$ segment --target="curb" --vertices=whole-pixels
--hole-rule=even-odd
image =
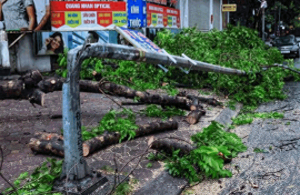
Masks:
[[[239,103],[236,103],[235,108],[235,110],[231,110],[231,109],[227,107],[223,110],[221,112],[216,118],[215,121],[220,123],[221,124],[225,126],[225,131],[228,131],[229,127],[228,126],[232,124],[232,122],[231,118],[236,117],[239,113],[242,108],[243,105]]]
[[[172,195],[180,195],[184,189],[188,184],[188,182],[186,179],[173,177],[166,171],[163,171],[160,175],[153,180],[148,183],[134,193],[132,194],[135,195],[161,195],[165,194]],[[232,122],[231,118],[236,117],[239,113],[242,107],[242,104],[237,103],[235,106],[235,110],[231,110],[231,109],[227,107],[223,110],[221,112],[217,117],[215,121],[225,126],[225,131],[228,131],[229,127],[227,126],[232,124]]]

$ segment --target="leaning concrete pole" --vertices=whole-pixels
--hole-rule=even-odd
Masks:
[[[63,113],[63,119],[64,141],[64,148],[65,152],[63,172],[62,176],[68,176],[72,180],[82,179],[83,178],[90,174],[89,169],[86,162],[83,158],[82,142],[81,125],[80,95],[79,86],[80,64],[77,63],[77,54],[79,53],[79,49],[73,49],[68,52],[67,62],[68,66],[68,74],[66,82],[63,85],[63,103],[62,107]]]

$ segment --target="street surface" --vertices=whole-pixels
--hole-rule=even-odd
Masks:
[[[269,119],[267,120],[257,119],[250,125],[241,126],[231,131],[236,133],[241,137],[248,147],[247,152],[241,154],[231,162],[231,167],[236,176],[230,179],[223,180],[225,184],[223,189],[220,194],[222,195],[233,194],[252,194],[287,195],[300,194],[300,178],[299,173],[300,149],[299,151],[300,141],[300,82],[290,82],[285,85],[285,90],[289,97],[282,101],[277,101],[261,105],[256,111],[259,112],[269,112],[274,111],[284,113],[284,119]],[[256,147],[265,151],[262,153],[256,153],[253,151]],[[300,68],[300,59],[295,59],[295,66]]]

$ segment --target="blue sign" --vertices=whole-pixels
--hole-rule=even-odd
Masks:
[[[154,43],[143,34],[143,33],[136,30],[129,29],[122,27],[119,28],[125,33],[130,36],[130,38],[137,42],[140,46],[149,51],[162,53],[162,49],[160,48]],[[129,40],[128,40],[129,42],[131,41]]]
[[[146,9],[147,11],[146,4],[146,0],[127,0],[128,19],[128,28],[139,28],[146,27],[147,25],[147,16]]]

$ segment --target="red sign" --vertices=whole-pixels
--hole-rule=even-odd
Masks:
[[[167,0],[147,0],[147,2],[151,2],[164,5],[167,5]]]
[[[127,17],[126,2],[71,2],[65,2],[51,1],[51,15],[52,31],[88,30],[100,30],[109,27],[113,28],[114,26],[125,27],[127,26]]]
[[[147,6],[147,25],[148,27],[163,28],[180,28],[180,10],[162,6],[157,5],[148,3]]]

